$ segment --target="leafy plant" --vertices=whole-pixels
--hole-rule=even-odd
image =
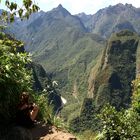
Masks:
[[[132,107],[126,110],[119,111],[116,111],[115,107],[110,106],[109,104],[104,107],[104,108],[100,114],[99,117],[101,120],[102,128],[102,132],[98,135],[96,139],[99,140],[128,140],[126,139],[134,140],[138,140],[140,137],[140,120],[139,113],[140,108],[139,104],[140,90],[140,80],[138,79],[136,79],[133,83],[134,87],[133,94]]]
[[[4,123],[9,122],[11,118],[14,118],[16,112],[16,108],[19,101],[19,97],[21,92],[23,91],[27,91],[31,90],[31,84],[32,86],[31,77],[31,71],[27,68],[27,64],[31,62],[31,60],[29,54],[22,52],[18,52],[18,46],[22,46],[22,42],[15,40],[12,38],[10,39],[4,34],[3,33],[0,42],[0,123]],[[17,47],[15,46],[18,45]]]
[[[140,78],[138,78],[134,81],[133,82],[133,88],[134,86],[133,91],[132,102],[132,106],[134,110],[140,114]]]
[[[81,140],[95,140],[97,134],[94,132],[90,130],[87,130],[81,133],[77,134],[77,137]]]
[[[34,99],[36,103],[37,103],[39,107],[39,111],[38,118],[40,121],[45,121],[47,123],[52,123],[52,118],[54,117],[53,113],[54,115],[53,110],[53,106],[48,103],[48,98],[46,93],[45,95],[43,91],[42,93],[38,94],[33,94]]]
[[[65,130],[63,129],[68,130],[69,129],[68,125],[67,125],[65,121],[64,123],[64,120],[60,117],[54,116],[54,118],[52,120],[52,124],[58,128],[58,129],[62,129]]]
[[[31,14],[38,11],[39,9],[40,8],[36,5],[35,1],[31,0],[22,0],[22,5],[20,6],[15,2],[11,2],[8,0],[4,0],[5,4],[6,7],[8,7],[6,8],[10,10],[10,13],[5,10],[3,10],[1,17],[1,19],[7,22],[13,22],[15,20],[15,16],[17,16],[21,18],[22,19],[26,18],[28,19]],[[0,3],[1,5],[1,0]]]
[[[54,109],[54,105],[48,102],[48,97],[49,99],[47,91],[42,91],[44,92],[40,92],[39,94],[33,94],[33,96],[35,100],[35,101],[38,105],[39,106],[39,110],[38,119],[41,121],[43,121],[48,124],[53,125],[58,128],[61,129],[68,129],[68,127],[65,123],[62,118],[56,115],[55,116]]]

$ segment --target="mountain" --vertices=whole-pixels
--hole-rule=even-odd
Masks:
[[[83,22],[85,27],[86,27],[87,31],[90,32],[90,28],[89,27],[88,28],[86,24],[91,20],[92,16],[93,15],[88,15],[83,12],[75,15],[75,16],[79,17],[82,22]]]
[[[67,107],[66,107],[65,111],[61,113],[66,117],[69,116],[75,111],[74,115],[77,115],[80,110],[80,105],[83,99],[86,95],[86,92],[88,88],[87,81],[89,74],[91,68],[95,65],[99,55],[104,48],[104,39],[96,34],[89,33],[79,18],[70,14],[66,9],[59,5],[59,6],[46,13],[42,12],[37,13],[33,14],[29,20],[22,22],[18,20],[10,26],[9,30],[19,39],[23,40],[26,44],[25,45],[25,49],[33,54],[33,61],[42,65],[48,73],[54,80],[58,81],[58,90],[68,101]],[[68,111],[72,109],[73,107],[73,111]]]
[[[41,49],[40,46],[43,48],[47,46],[49,45],[47,44],[54,44],[52,43],[53,41],[55,42],[64,36],[65,38],[65,32],[69,33],[76,29],[78,33],[79,32],[85,32],[86,29],[85,28],[81,21],[76,17],[71,15],[67,10],[62,7],[62,5],[59,5],[58,7],[46,13],[42,12],[37,13],[32,15],[31,18],[23,23],[19,21],[18,21],[16,25],[14,22],[13,27],[10,28],[14,30],[11,31],[16,35],[18,34],[18,38],[23,40],[27,43],[26,50],[31,51],[38,51],[38,48]],[[62,33],[62,37],[61,35]],[[59,38],[58,36],[59,34]]]
[[[111,33],[122,30],[122,29],[126,29],[140,33],[140,24],[139,26],[140,18],[140,8],[136,8],[130,4],[126,4],[124,5],[120,3],[119,4],[112,6],[107,7],[100,10],[92,16],[90,14],[90,19],[88,14],[86,17],[86,15],[82,16],[81,15],[77,15],[81,20],[84,24],[85,26],[90,32],[98,34],[102,36],[103,37],[108,37],[112,34]]]
[[[35,91],[39,91],[37,92],[43,91],[45,90],[47,94],[48,100],[48,101],[52,106],[53,104],[53,108],[54,114],[59,110],[62,105],[61,99],[59,94],[53,85],[53,82],[51,78],[46,72],[43,67],[39,64],[32,62],[33,63],[29,64],[29,68],[31,68],[33,76],[33,90]]]
[[[114,105],[118,98],[120,101],[117,108],[124,107],[128,107],[130,102],[129,94],[130,94],[130,82],[134,77],[133,73],[130,78],[125,76],[128,71],[127,70],[122,73],[126,78],[126,79],[121,78],[122,81],[129,81],[126,82],[129,86],[126,86],[126,91],[128,94],[121,96],[119,92],[126,92],[119,88],[116,94],[116,90],[110,88],[110,86],[108,83],[108,79],[118,80],[118,74],[114,73],[120,68],[113,67],[112,71],[111,67],[106,67],[105,62],[108,61],[108,57],[103,61],[105,51],[104,51],[106,42],[108,46],[108,42],[102,38],[108,38],[113,32],[117,32],[121,30],[127,29],[134,32],[140,33],[140,27],[139,23],[140,9],[136,8],[129,4],[118,4],[114,6],[110,6],[100,10],[94,15],[86,15],[85,13],[81,13],[77,15],[71,15],[61,4],[57,7],[46,13],[42,11],[38,13],[31,15],[30,19],[22,22],[17,19],[15,23],[10,26],[8,30],[14,34],[17,38],[22,40],[26,43],[25,45],[25,49],[33,54],[33,61],[41,64],[52,78],[58,81],[58,91],[68,100],[68,104],[62,112],[62,115],[68,120],[73,118],[77,116],[80,111],[80,107],[84,98],[87,97],[92,99],[93,97],[96,98],[96,106],[103,106],[98,103],[103,103],[112,99],[113,98],[112,105]],[[115,96],[109,97],[105,97],[108,91],[110,95],[111,90]],[[111,56],[112,64],[116,62],[115,56]],[[137,59],[137,72],[139,72],[139,64],[140,60]],[[120,51],[120,55],[125,55],[127,56],[126,52]],[[128,32],[126,36],[130,37],[134,35]],[[101,70],[101,64],[104,64],[105,70]],[[107,85],[102,85],[103,80],[103,76]],[[112,52],[108,52],[109,57]],[[118,84],[118,88],[123,86]],[[101,102],[101,97],[105,98]],[[123,105],[121,99],[125,101]],[[140,54],[136,57],[139,58]],[[134,65],[131,65],[132,66],[134,69]],[[132,51],[133,54],[133,50],[128,50]],[[122,59],[122,56],[119,57]],[[125,38],[125,36],[121,35]],[[103,96],[99,96],[103,94]]]
[[[99,106],[105,102],[109,102],[118,109],[123,108],[128,108],[130,103],[131,103],[131,84],[132,80],[134,80],[136,76],[136,56],[139,45],[139,36],[135,35],[133,32],[127,31],[122,31],[120,32],[112,35],[107,44],[106,50],[104,52],[101,63],[98,73],[95,77],[95,78],[92,82],[94,87],[92,92],[93,94],[93,99],[95,99],[96,104]],[[103,79],[105,80],[100,80]]]
[[[125,108],[125,109],[130,107],[131,101],[132,91],[132,87],[131,83],[136,77],[140,72],[136,70],[140,70],[140,66],[137,65],[137,61],[138,63],[140,59],[137,54],[140,54],[140,44],[139,42],[140,36],[139,36],[133,32],[131,32],[126,30],[124,31],[120,31],[122,32],[112,34],[110,38],[109,38],[102,56],[97,65],[91,71],[89,79],[89,92],[88,94],[89,98],[86,98],[83,103],[80,117],[75,119],[72,123],[74,131],[84,130],[89,129],[95,130],[98,126],[98,122],[96,118],[96,113],[100,113],[99,112],[105,104],[109,103],[113,106],[118,110]]]

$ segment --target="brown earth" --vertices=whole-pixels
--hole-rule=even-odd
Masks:
[[[36,125],[33,129],[32,127],[31,132],[33,139],[34,140],[77,140],[77,138],[68,132],[64,131],[59,129],[54,126],[51,126],[43,124],[40,124]]]

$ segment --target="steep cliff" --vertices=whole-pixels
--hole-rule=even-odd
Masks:
[[[49,103],[51,103],[53,105],[54,113],[56,113],[58,109],[62,106],[62,104],[61,100],[60,95],[56,89],[55,88],[53,84],[53,82],[51,78],[51,76],[49,76],[41,65],[36,63],[31,63],[30,66],[32,70],[33,78],[33,89],[36,91],[40,91],[38,92],[45,90],[47,91],[48,97],[47,95]]]
[[[33,61],[38,63],[42,65],[47,72],[52,75],[53,79],[59,82],[58,83],[59,89],[62,95],[70,101],[67,102],[74,103],[78,100],[74,98],[76,97],[77,95],[80,101],[86,96],[87,84],[88,75],[91,67],[93,67],[96,62],[97,55],[102,51],[104,47],[103,48],[104,39],[96,34],[88,33],[81,20],[77,17],[70,14],[66,9],[60,5],[48,12],[41,12],[34,14],[26,21],[22,22],[18,20],[10,26],[10,31],[18,38],[24,41],[26,45],[25,46],[25,50],[31,52],[33,55]],[[73,94],[77,94],[76,96]]]
[[[100,69],[95,77],[95,79],[93,82],[94,87],[93,94],[93,99],[95,103],[96,106],[101,106],[105,103],[109,102],[110,104],[114,106],[118,109],[122,108],[128,108],[130,103],[131,103],[131,88],[132,90],[131,84],[132,80],[134,80],[136,76],[136,63],[137,59],[136,55],[138,50],[138,45],[139,37],[135,34],[131,32],[127,31],[122,31],[120,32],[112,35],[108,42],[107,41],[107,46],[104,52],[104,53],[100,67]]]
[[[80,117],[73,120],[72,124],[74,125],[73,130],[76,131],[90,129],[94,129],[98,127],[95,115],[106,103],[110,103],[111,105],[115,106],[118,111],[122,108],[127,108],[129,107],[131,102],[132,88],[131,83],[139,73],[139,56],[140,52],[139,37],[138,35],[132,32],[126,30],[118,33],[112,34],[112,35],[109,39],[106,44],[106,47],[102,55],[99,60],[99,61],[91,71],[89,79],[89,83],[88,98],[84,100],[82,108]]]

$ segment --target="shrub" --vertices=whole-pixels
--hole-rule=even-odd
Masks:
[[[126,110],[119,111],[116,111],[115,107],[110,106],[109,104],[104,107],[99,116],[102,126],[102,130],[96,138],[98,140],[128,140],[126,139],[134,140],[138,140],[140,137],[140,119],[139,115],[140,111],[140,103],[139,105],[140,97],[140,80],[138,79],[136,79],[133,83],[134,87],[133,92],[132,103],[132,107]]]
[[[111,140],[125,140],[130,139],[134,140],[138,138],[139,138],[139,123],[138,125],[139,120],[139,116],[137,112],[135,112],[131,109],[123,111],[117,112],[114,107],[107,105],[103,110],[99,116],[101,120],[102,124],[102,131],[100,135],[98,135],[97,139],[100,140],[110,139]]]
[[[38,119],[41,121],[45,121],[47,123],[51,123],[52,125],[52,121],[54,116],[53,113],[54,115],[53,110],[53,106],[48,103],[48,99],[47,94],[44,94],[43,92],[39,94],[34,94],[33,97],[34,95],[34,99],[36,103],[37,105],[38,103],[39,108]]]
[[[10,122],[14,117],[16,112],[17,105],[19,101],[19,97],[21,92],[23,91],[27,91],[31,90],[31,84],[32,86],[31,77],[31,71],[27,69],[27,65],[31,60],[28,54],[23,52],[18,52],[17,50],[19,46],[23,47],[23,46],[22,42],[15,40],[12,37],[8,38],[6,35],[2,34],[2,40],[0,40],[0,124],[6,124]]]

